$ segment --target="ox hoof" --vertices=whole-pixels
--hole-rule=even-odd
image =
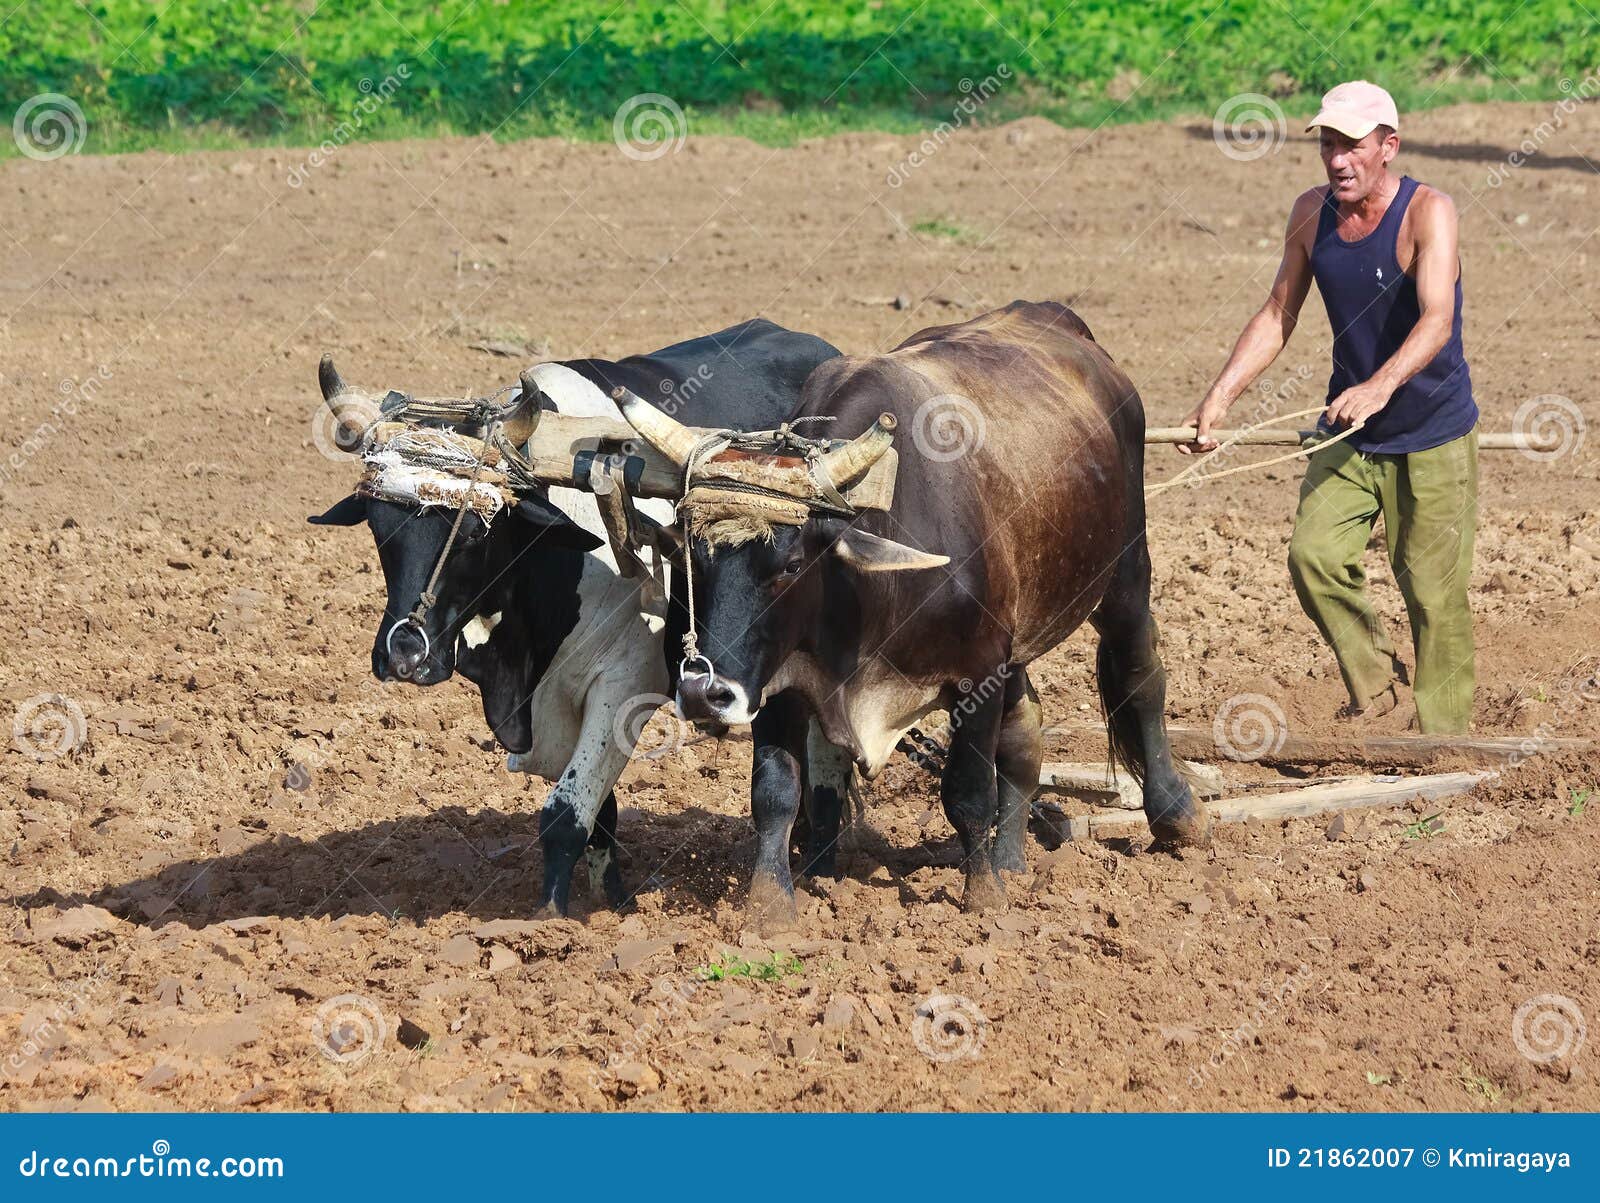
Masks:
[[[629,896],[624,886],[614,850],[590,848],[586,854],[589,879],[589,893],[592,903],[601,903],[613,910],[622,910],[629,904]]]
[[[1002,880],[996,872],[991,870],[971,873],[967,876],[962,901],[962,908],[965,913],[982,914],[1004,910],[1007,905],[1006,891]]]
[[[568,916],[565,910],[558,907],[555,901],[546,903],[535,912],[533,918],[537,920],[558,920],[567,918]]]
[[[1190,815],[1173,818],[1166,818],[1150,821],[1149,825],[1157,847],[1163,850],[1173,850],[1183,847],[1205,849],[1211,847],[1212,837],[1211,831],[1212,819],[1203,806],[1197,805]]]
[[[793,893],[771,878],[757,878],[751,885],[745,913],[745,926],[764,937],[792,930],[798,925],[798,909]]]

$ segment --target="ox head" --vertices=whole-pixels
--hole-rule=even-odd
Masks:
[[[691,468],[687,490],[678,505],[680,553],[692,559],[700,659],[685,664],[676,700],[684,718],[717,726],[748,724],[762,705],[768,686],[786,660],[797,650],[814,650],[820,627],[859,621],[860,575],[924,570],[948,563],[948,557],[924,552],[865,530],[839,504],[843,491],[863,477],[891,446],[896,422],[887,412],[857,438],[811,457],[730,449],[691,465],[701,436],[632,394],[618,398],[624,415],[642,437],[681,469]]]
[[[320,525],[367,525],[375,538],[388,596],[372,649],[372,671],[381,680],[406,680],[428,686],[448,679],[459,664],[465,675],[485,686],[485,713],[512,751],[526,751],[525,731],[506,739],[496,718],[526,726],[527,693],[516,680],[503,682],[506,699],[491,698],[488,680],[506,677],[486,644],[501,621],[523,622],[533,606],[526,594],[538,591],[541,575],[551,588],[576,593],[580,554],[602,543],[541,496],[512,493],[494,473],[462,472],[438,466],[453,448],[475,462],[481,443],[445,425],[408,427],[385,442],[373,437],[376,410],[371,395],[346,385],[326,357],[319,372],[322,394],[337,423],[339,445],[361,455],[366,474],[355,492],[309,522]],[[432,603],[420,618],[412,618],[437,567]],[[536,404],[537,393],[524,384],[523,407]],[[507,431],[516,429],[521,409],[505,421]],[[450,534],[465,500],[466,510],[453,540]]]

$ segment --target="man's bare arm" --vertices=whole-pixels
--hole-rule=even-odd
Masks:
[[[1312,189],[1296,199],[1286,228],[1283,256],[1267,300],[1246,324],[1224,366],[1205,397],[1183,423],[1197,426],[1196,440],[1179,448],[1182,453],[1213,450],[1217,445],[1209,433],[1236,400],[1275,359],[1292,335],[1312,280],[1310,256],[1322,199],[1320,189]]]
[[[1331,402],[1326,413],[1330,424],[1352,424],[1363,421],[1383,408],[1399,388],[1430,363],[1450,338],[1455,308],[1455,286],[1459,271],[1458,217],[1450,197],[1433,189],[1420,190],[1412,202],[1413,233],[1417,250],[1414,269],[1420,314],[1418,321],[1396,352],[1370,379],[1346,390]]]

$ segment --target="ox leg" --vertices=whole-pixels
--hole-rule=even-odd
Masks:
[[[835,746],[823,734],[818,723],[813,718],[808,724],[806,744],[806,795],[809,805],[808,839],[802,862],[802,873],[809,876],[837,877],[837,855],[843,815],[853,774],[853,762],[848,752]]]
[[[998,815],[997,781],[995,760],[1004,708],[1004,690],[997,690],[982,700],[971,694],[951,712],[951,739],[941,783],[941,796],[945,811],[963,846],[965,877],[963,910],[980,912],[1005,906],[1005,889],[993,862],[994,832]]]
[[[1111,587],[1091,619],[1101,638],[1096,661],[1097,680],[1107,724],[1113,758],[1142,783],[1144,812],[1158,845],[1210,846],[1210,818],[1174,766],[1165,724],[1166,675],[1157,650],[1158,632],[1149,608],[1150,564],[1142,536],[1122,555]]]
[[[747,923],[765,935],[794,925],[797,916],[789,858],[791,832],[801,802],[807,721],[802,701],[792,695],[780,694],[761,708],[752,725],[753,750],[751,806],[757,837],[757,851],[747,907]]]
[[[627,901],[620,870],[616,832],[618,823],[618,807],[614,789],[608,792],[597,817],[585,854],[587,863],[591,898],[597,901],[601,899],[612,909],[621,909]]]
[[[611,792],[633,749],[620,747],[613,733],[615,716],[625,697],[625,691],[592,690],[584,704],[577,743],[571,759],[547,799],[540,817],[540,837],[544,855],[544,874],[538,913],[543,918],[566,917],[573,871],[590,838],[602,809],[611,798],[610,841],[614,844],[615,802]],[[619,898],[623,894],[613,847],[609,866],[602,866],[601,875],[618,874],[616,887]],[[612,692],[621,694],[615,701],[609,699]]]
[[[1005,705],[996,753],[998,817],[994,864],[998,871],[1025,872],[1027,867],[1024,851],[1029,808],[1038,787],[1043,760],[1042,711],[1025,667],[1012,665],[1006,684]]]

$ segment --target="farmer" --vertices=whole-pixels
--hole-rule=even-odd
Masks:
[[[1396,104],[1385,90],[1364,80],[1335,86],[1306,130],[1317,130],[1328,183],[1300,194],[1290,212],[1281,264],[1265,305],[1248,321],[1222,370],[1188,420],[1198,431],[1183,453],[1214,450],[1213,428],[1286,345],[1314,278],[1325,303],[1333,336],[1328,402],[1317,428],[1328,434],[1359,426],[1355,434],[1309,458],[1289,550],[1289,568],[1300,603],[1335,653],[1350,700],[1339,716],[1369,719],[1394,710],[1406,674],[1364,588],[1363,554],[1375,519],[1382,514],[1393,573],[1406,603],[1415,648],[1414,721],[1425,733],[1460,734],[1468,729],[1474,686],[1474,641],[1468,587],[1476,524],[1477,413],[1462,345],[1457,213],[1449,196],[1389,169],[1400,147]]]

